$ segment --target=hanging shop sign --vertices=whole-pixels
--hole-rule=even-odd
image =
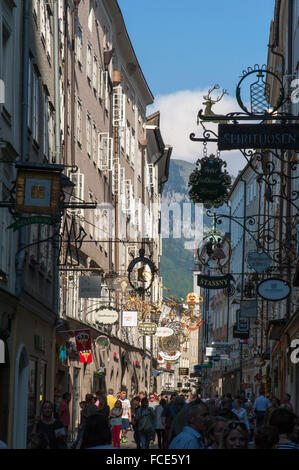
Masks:
[[[247,262],[250,268],[254,269],[256,272],[261,273],[271,266],[272,262],[272,260],[270,256],[265,252],[252,252],[250,253],[249,253],[247,258]]]
[[[202,363],[201,366],[201,368],[212,368],[212,363]]]
[[[59,360],[60,360],[63,365],[65,363],[63,362],[67,360],[67,350],[66,345],[60,345],[59,350]]]
[[[13,223],[9,226],[8,225],[7,229],[11,229],[12,228],[14,232],[24,226],[33,224],[46,225],[54,225],[55,223],[54,219],[48,216],[33,216],[31,217],[23,217],[18,219]]]
[[[248,149],[276,149],[299,150],[299,133],[298,124],[289,124],[286,126],[282,124],[219,124],[218,129],[218,146],[219,150]]]
[[[240,318],[257,318],[258,308],[257,300],[242,300],[240,304]]]
[[[96,337],[95,343],[98,349],[98,350],[102,351],[108,349],[110,344],[110,341],[108,337],[103,335]]]
[[[182,353],[179,351],[172,355],[166,353],[160,350],[159,355],[163,360],[168,361],[175,361],[180,358],[180,357]]]
[[[266,300],[273,301],[277,301],[282,300],[286,298],[290,295],[291,289],[289,283],[283,280],[276,278],[269,278],[259,283],[257,287],[257,292],[259,296]]]
[[[100,276],[80,276],[79,279],[79,298],[101,298],[101,280]]]
[[[197,285],[204,288],[211,289],[225,289],[230,287],[230,282],[231,278],[229,275],[219,276],[213,276],[197,275]]]
[[[76,345],[77,352],[89,350],[91,350],[91,338],[90,331],[88,330],[85,330],[81,331],[75,331],[75,335]]]
[[[226,170],[222,171],[222,167],[227,165],[225,162],[211,154],[210,156],[197,160],[196,167],[194,171],[190,174],[188,185],[190,187],[189,194],[190,199],[195,203],[199,203],[203,204],[205,208],[218,207],[222,206],[228,199],[228,191],[231,185],[231,178]],[[199,164],[202,168],[198,168]]]
[[[23,164],[18,170],[16,185],[16,196],[15,211],[23,213],[53,215],[59,215],[59,205],[61,188],[60,185],[60,173],[57,171],[50,171],[50,167],[46,165],[39,167],[36,171],[30,166],[28,166],[28,170]]]
[[[145,335],[151,335],[149,336],[155,335],[157,329],[157,325],[155,323],[147,322],[140,322],[138,325],[138,330],[140,334]]]
[[[249,331],[247,332],[242,331],[238,331],[236,326],[234,326],[233,329],[233,338],[246,339],[250,338],[249,337]],[[231,357],[233,357],[232,355]]]
[[[190,375],[189,374],[189,368],[179,368],[179,375],[186,376]]]
[[[181,325],[190,331],[194,331],[198,329],[204,322],[203,320],[199,319],[198,321],[194,321],[190,323],[182,322]]]
[[[142,294],[148,290],[152,286],[157,269],[154,263],[150,259],[145,257],[145,250],[141,249],[139,252],[140,256],[132,260],[129,265],[127,269],[128,273],[128,279],[131,286],[134,290],[140,294]],[[137,279],[135,278],[137,273]]]
[[[241,311],[241,309],[238,309],[236,313],[236,315],[237,331],[243,332],[241,331],[248,332],[249,332],[250,325],[249,322],[249,318],[247,317],[243,317],[240,315]]]
[[[166,327],[158,327],[156,331],[155,336],[160,337],[167,337],[173,335],[174,332],[173,329]]]
[[[86,350],[88,351],[80,351],[80,363],[92,363],[92,354],[91,350]]]
[[[207,357],[212,356],[216,354],[216,348],[212,347],[206,347],[206,351],[205,354]]]
[[[180,342],[178,337],[174,335],[170,335],[172,336],[164,337],[163,337],[160,339],[161,347],[163,350],[170,354],[173,354],[180,349]]]
[[[138,324],[138,313],[137,311],[123,310],[122,315],[122,326],[125,327],[136,327]]]
[[[111,309],[102,309],[97,312],[96,321],[103,324],[113,324],[117,322],[119,318],[119,315],[117,310],[113,309],[109,308]]]

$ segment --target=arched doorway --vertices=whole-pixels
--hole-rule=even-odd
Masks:
[[[25,345],[20,345],[18,350],[15,367],[15,383],[14,406],[14,415],[13,438],[13,449],[22,449],[26,448],[27,432],[27,407],[29,372],[29,363],[27,351]]]

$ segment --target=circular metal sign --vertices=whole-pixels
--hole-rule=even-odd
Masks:
[[[95,343],[99,350],[105,350],[109,347],[110,343],[109,337],[101,335],[96,338]]]
[[[257,292],[263,299],[273,301],[277,301],[282,300],[286,298],[290,295],[291,289],[290,285],[285,281],[278,278],[269,278],[259,283],[257,287]]]

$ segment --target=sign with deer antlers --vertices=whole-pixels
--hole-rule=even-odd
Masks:
[[[203,96],[204,102],[203,100],[202,104],[205,105],[204,116],[217,116],[212,110],[212,106],[213,106],[222,99],[224,95],[228,95],[227,91],[224,89],[222,90],[222,94],[217,98],[213,100],[211,97],[211,93],[215,90],[220,89],[219,85],[216,84],[216,85],[208,90],[208,94]],[[213,123],[220,123],[224,124],[228,122],[223,120],[215,121],[213,119]],[[200,120],[200,113],[198,113],[197,118],[197,124],[199,124]],[[206,120],[204,120],[208,122],[210,121]]]

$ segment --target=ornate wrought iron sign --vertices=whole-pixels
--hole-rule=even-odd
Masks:
[[[148,290],[149,290],[153,283],[155,273],[158,271],[154,263],[149,259],[144,256],[146,251],[142,248],[139,252],[140,256],[132,260],[128,267],[128,279],[130,284],[134,290],[140,294],[142,294]],[[133,270],[137,270],[138,271],[134,273]],[[141,266],[137,267],[138,263]]]
[[[298,124],[290,124],[286,125],[276,124],[219,124],[218,129],[218,150],[247,149],[286,149],[299,150],[299,133]]]
[[[145,322],[141,322],[140,324],[139,322],[138,329],[139,333],[143,335],[155,335],[157,329],[157,325],[155,323]]]
[[[268,253],[264,252],[250,252],[249,254],[248,252],[247,263],[250,268],[254,269],[257,273],[261,273],[270,267],[273,261],[272,260]]]
[[[227,163],[211,154],[210,156],[197,160],[196,167],[190,176],[188,185],[191,189],[189,191],[189,198],[195,203],[202,203],[205,208],[219,207],[225,203],[228,199],[228,191],[231,185],[231,178],[226,170],[223,172],[222,167],[227,167]],[[198,168],[199,164],[202,165],[200,169]]]
[[[204,288],[211,289],[220,289],[229,288],[231,279],[231,275],[217,276],[198,275],[197,278],[197,285]]]

